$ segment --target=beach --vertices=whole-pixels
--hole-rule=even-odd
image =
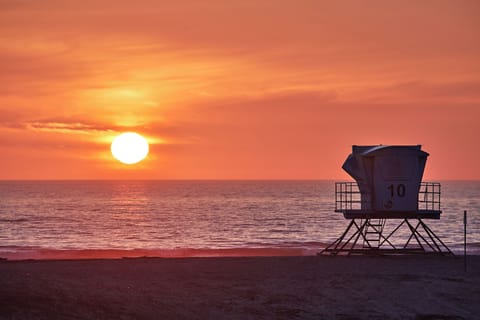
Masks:
[[[294,256],[287,257],[150,258],[1,261],[0,266],[0,319],[480,319],[480,256],[469,256],[465,273],[462,258],[433,256],[336,256]]]

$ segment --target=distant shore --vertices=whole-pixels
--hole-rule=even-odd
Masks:
[[[292,257],[184,258],[179,259],[145,258],[40,261],[4,261],[0,263],[0,319],[265,319],[478,319],[480,312],[480,256],[469,256],[466,273],[461,258],[431,256],[355,257],[296,256]]]

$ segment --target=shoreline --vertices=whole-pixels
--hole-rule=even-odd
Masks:
[[[165,249],[58,249],[36,248],[0,248],[0,259],[5,259],[9,261],[34,260],[70,260],[93,259],[111,259],[134,258],[179,258],[238,257],[253,257],[290,256],[313,256],[322,249],[317,246],[305,247],[284,246],[286,247],[251,247],[229,248],[187,248]]]
[[[417,256],[305,256],[275,257],[143,258],[81,260],[47,260],[5,261],[0,263],[0,319],[62,319],[66,318],[85,319],[89,318],[106,319],[114,318],[159,319],[337,319],[475,319],[480,313],[480,256],[469,256],[467,273],[463,269],[463,259],[453,257]]]
[[[42,261],[61,260],[77,260],[139,258],[211,258],[234,257],[275,257],[306,256],[315,256],[327,246],[323,244],[322,245],[314,244],[316,245],[294,246],[248,247],[224,248],[186,248],[164,249],[58,249],[27,247],[0,247],[0,261],[13,261],[36,260]],[[471,249],[467,251],[467,256],[480,256],[480,251]],[[463,251],[453,250],[456,257],[463,257]],[[424,255],[436,255],[431,253],[427,253]]]
[[[187,248],[165,249],[57,249],[22,247],[0,247],[0,261],[14,261],[37,260],[41,261],[62,260],[90,260],[94,259],[153,258],[211,258],[234,257],[268,257],[315,256],[327,246],[309,245],[311,246],[255,247],[217,248]],[[478,250],[471,250],[467,251],[467,256],[480,256]],[[463,257],[463,252],[453,250],[456,257]],[[436,255],[431,253],[427,253],[424,255]],[[384,256],[390,256],[388,253]]]

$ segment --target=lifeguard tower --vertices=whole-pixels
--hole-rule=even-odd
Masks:
[[[363,254],[368,253],[379,254],[431,253],[442,254],[453,254],[449,248],[445,245],[425,223],[424,219],[440,219],[441,212],[440,205],[441,188],[440,183],[422,181],[426,161],[429,154],[421,150],[421,145],[381,146],[359,146],[353,145],[351,154],[347,158],[342,167],[350,176],[354,178],[355,182],[335,182],[335,212],[343,213],[344,217],[351,220],[346,229],[340,237],[320,253],[334,255],[345,253],[350,254]]]

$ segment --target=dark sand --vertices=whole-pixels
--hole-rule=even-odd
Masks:
[[[143,258],[135,259],[0,262],[0,319],[480,319],[480,256],[469,257],[467,274],[463,270],[463,262],[461,258],[413,256],[375,257],[306,257],[196,258],[174,259]]]

